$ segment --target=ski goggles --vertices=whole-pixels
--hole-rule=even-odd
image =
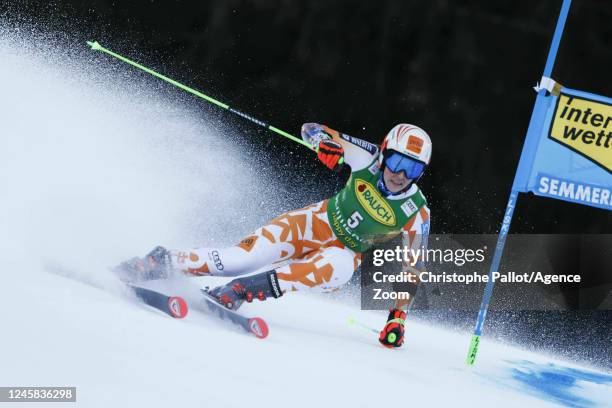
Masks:
[[[408,157],[400,153],[396,152],[392,152],[385,160],[385,166],[394,173],[398,173],[403,171],[406,177],[410,179],[416,179],[421,176],[425,169],[426,164],[422,162]]]

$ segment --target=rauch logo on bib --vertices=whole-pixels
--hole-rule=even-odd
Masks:
[[[396,226],[396,218],[392,209],[379,194],[373,185],[361,179],[356,179],[355,184],[356,195],[359,202],[368,213],[371,216],[377,221],[388,226]]]

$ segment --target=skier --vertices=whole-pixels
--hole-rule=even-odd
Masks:
[[[173,250],[157,247],[143,259],[135,258],[122,264],[119,269],[130,275],[130,279],[153,279],[166,277],[178,269],[188,275],[238,277],[225,285],[211,289],[209,293],[228,309],[237,310],[243,302],[250,302],[254,299],[278,298],[287,292],[307,290],[325,292],[333,291],[348,281],[361,262],[361,254],[372,246],[376,237],[402,235],[403,245],[415,249],[426,247],[430,221],[430,213],[425,198],[416,183],[430,162],[432,143],[427,133],[416,125],[398,124],[386,136],[381,146],[341,133],[323,125],[308,123],[301,128],[302,138],[317,149],[319,160],[330,169],[338,171],[345,165],[351,166],[351,176],[344,188],[333,197],[297,210],[280,215],[232,247]],[[409,284],[410,299],[399,299],[390,311],[386,324],[380,333],[379,340],[385,347],[399,347],[403,344],[405,313],[403,308],[410,304],[416,292],[419,272],[423,270],[423,263],[416,263],[414,268],[405,262],[402,269],[414,277],[415,283]],[[268,271],[248,276],[241,276],[269,266]]]

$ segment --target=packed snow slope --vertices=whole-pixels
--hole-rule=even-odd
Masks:
[[[278,300],[244,306],[244,313],[265,317],[270,327],[270,336],[262,341],[197,310],[199,286],[219,283],[209,278],[150,283],[156,289],[185,296],[193,307],[185,320],[174,320],[137,302],[108,271],[107,267],[159,244],[171,247],[231,244],[282,209],[282,197],[274,194],[274,186],[249,159],[248,147],[233,141],[231,128],[206,117],[209,109],[133,72],[130,68],[88,53],[84,44],[70,44],[77,52],[68,52],[65,45],[47,44],[44,38],[29,38],[0,31],[0,258],[3,264],[0,273],[0,386],[77,386],[77,407],[141,406],[145,407],[340,406],[372,407],[402,404],[436,406],[610,406],[612,376],[483,339],[477,366],[469,369],[463,363],[470,336],[408,321],[404,348],[389,351],[380,346],[374,333],[346,323],[350,315],[378,330],[386,318],[382,312],[366,312],[319,295],[291,294]]]

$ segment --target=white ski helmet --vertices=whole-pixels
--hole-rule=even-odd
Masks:
[[[417,126],[409,124],[398,124],[388,132],[383,141],[379,158],[379,166],[383,168],[385,158],[389,155],[390,151],[394,151],[414,159],[423,163],[428,166],[431,160],[432,148],[432,143],[428,134],[422,129]]]

